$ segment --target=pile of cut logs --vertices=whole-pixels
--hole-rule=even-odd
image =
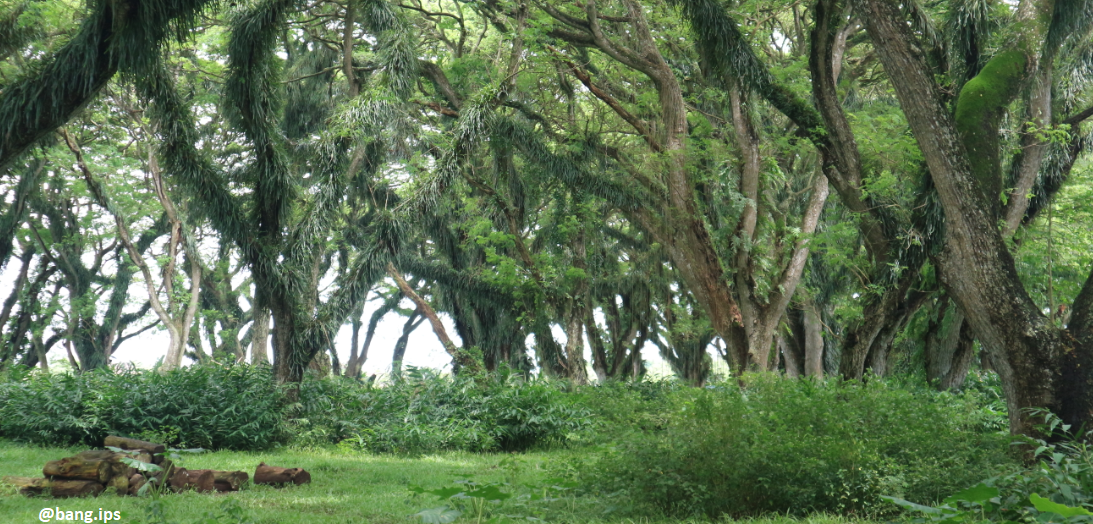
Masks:
[[[114,488],[118,495],[136,495],[150,479],[155,478],[157,484],[163,484],[166,478],[166,486],[176,492],[193,489],[199,492],[219,492],[238,491],[249,479],[248,473],[241,471],[191,470],[175,466],[170,459],[165,457],[166,445],[108,435],[104,441],[104,447],[124,450],[120,453],[109,450],[88,450],[73,456],[49,462],[43,468],[43,478],[18,477],[3,477],[3,483],[17,487],[22,494],[29,496],[47,494],[56,498],[80,497],[100,494],[108,488]],[[309,483],[311,479],[308,471],[298,468],[281,468],[260,463],[256,470],[253,483],[280,485]],[[144,471],[131,467],[120,459],[126,457],[159,467],[156,472]]]

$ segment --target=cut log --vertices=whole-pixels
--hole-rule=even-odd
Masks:
[[[208,471],[212,473],[214,478],[214,483],[216,490],[221,492],[230,491],[238,491],[243,484],[250,478],[247,473],[240,471],[195,470],[190,470],[187,474],[192,475],[201,473]]]
[[[113,436],[107,436],[104,441],[104,446],[119,448],[125,450],[141,450],[151,455],[162,454],[167,450],[165,444],[158,444],[135,439]]]
[[[185,468],[175,468],[174,472],[170,478],[170,486],[177,492],[192,488],[199,492],[210,492],[215,491],[215,479],[212,470],[195,470],[191,472]]]
[[[118,476],[128,477],[130,468],[120,461],[121,455],[108,451],[92,450],[79,453],[73,457],[69,457],[59,460],[48,462],[43,469],[44,476],[48,478],[78,480],[92,480],[105,485],[110,484],[111,480]]]
[[[129,478],[129,487],[128,494],[132,496],[137,495],[140,489],[147,483],[147,479],[143,475],[138,473],[133,475]]]
[[[269,466],[264,463],[260,463],[257,468],[253,480],[255,484],[281,484],[292,483],[296,485],[300,485],[310,483],[311,477],[307,471],[301,468],[285,468],[273,466]]]
[[[89,450],[78,453],[75,457],[84,460],[116,460],[120,455],[112,451],[106,450]]]
[[[55,498],[66,498],[92,496],[100,494],[104,489],[103,485],[95,481],[89,480],[54,480],[43,478],[13,477],[3,477],[3,483],[18,487],[21,494],[30,496],[47,494]]]
[[[105,488],[114,488],[117,495],[122,496],[127,495],[129,491],[129,477],[128,470],[133,468],[126,467],[124,471],[111,477],[107,483]]]
[[[246,472],[240,471],[214,471],[214,480],[217,491],[237,491],[249,480],[249,476]]]
[[[105,477],[101,477],[98,481],[108,487],[113,486],[119,488],[119,493],[122,494],[127,491],[127,479],[136,471],[130,471],[133,469],[121,461],[126,455],[106,450],[89,450],[77,454],[74,458],[86,461],[101,461],[106,464]],[[114,480],[121,476],[123,481]],[[122,484],[126,485],[125,489],[121,489]]]
[[[63,459],[47,462],[43,469],[43,475],[48,478],[83,480],[89,480],[104,483],[109,480],[112,467],[107,461],[99,460],[84,460],[79,457],[69,457]]]

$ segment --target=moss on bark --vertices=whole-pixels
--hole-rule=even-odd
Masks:
[[[985,198],[985,204],[997,209],[1001,185],[1000,139],[999,128],[1006,107],[1015,99],[1027,75],[1028,59],[1023,50],[1011,49],[998,54],[992,58],[977,75],[966,83],[960,93],[957,104],[955,119],[956,127],[967,151],[973,173]]]

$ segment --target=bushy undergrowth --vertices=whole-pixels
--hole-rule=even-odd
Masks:
[[[385,387],[374,388],[349,379],[306,380],[300,388],[298,402],[288,403],[286,390],[275,385],[268,368],[245,366],[194,366],[170,372],[140,370],[98,371],[74,375],[64,374],[14,373],[0,380],[0,437],[27,442],[55,445],[99,445],[106,434],[125,435],[192,447],[256,450],[289,443],[305,445],[340,443],[370,451],[416,453],[444,450],[520,450],[563,443],[591,426],[589,411],[579,408],[555,383],[495,377],[476,380],[419,374]]]
[[[1093,452],[1088,443],[1089,433],[1071,433],[1072,428],[1051,413],[1043,412],[1047,423],[1040,427],[1042,435],[1052,435],[1051,442],[1029,439],[1024,444],[1034,460],[1032,466],[989,478],[972,487],[953,494],[935,506],[925,506],[894,497],[885,497],[896,504],[921,515],[913,523],[998,522],[1010,524],[1061,523],[1087,524],[1093,520],[1093,463]]]
[[[563,382],[525,379],[516,375],[456,379],[418,371],[381,388],[342,378],[304,381],[296,401],[290,402],[287,389],[276,386],[268,368],[197,366],[171,372],[128,370],[67,374],[11,373],[0,379],[0,437],[51,445],[97,445],[110,433],[194,447],[252,450],[288,444],[303,446],[336,444],[354,451],[420,453],[445,450],[516,451],[575,442],[602,448],[593,458],[566,466],[585,491],[602,496],[619,495],[617,505],[669,515],[753,515],[773,512],[803,514],[817,511],[874,515],[894,507],[880,498],[887,495],[930,504],[992,475],[1015,470],[1007,454],[1009,437],[999,429],[1005,414],[996,411],[989,381],[961,395],[874,380],[865,385],[834,380],[824,384],[769,376],[746,377],[744,389],[733,383],[694,389],[671,381],[627,383],[572,388]]]
[[[0,384],[0,435],[14,440],[53,445],[99,445],[107,434],[127,435],[166,441],[170,444],[193,447],[239,449],[264,449],[286,441],[287,437],[281,415],[283,402],[268,369],[245,366],[197,366],[165,373],[131,369],[95,371],[76,375],[26,373],[10,376]]]
[[[345,382],[325,381],[308,383],[301,395],[302,402],[314,402],[320,405],[303,406],[303,411],[321,417],[298,422],[304,428],[329,428],[334,434],[315,434],[313,438],[344,442],[362,449],[381,452],[418,453],[445,450],[487,451],[492,450],[515,451],[564,443],[586,432],[592,425],[591,412],[576,405],[573,399],[560,389],[563,384],[544,381],[526,381],[517,376],[497,376],[479,380],[438,376],[427,372],[416,372],[404,379],[381,388],[365,388],[346,386]]]
[[[866,385],[833,381],[825,384],[757,376],[747,378],[747,388],[723,384],[699,390],[675,387],[653,392],[638,390],[590,393],[587,403],[605,405],[594,398],[605,394],[628,412],[614,415],[635,420],[631,431],[617,434],[614,441],[596,461],[572,465],[571,471],[586,487],[600,494],[618,493],[638,506],[676,515],[751,515],[772,512],[798,514],[820,511],[875,514],[889,507],[879,497],[891,494],[919,502],[934,501],[970,485],[992,472],[1012,465],[1006,454],[1009,438],[1000,432],[984,429],[994,424],[974,393],[961,395],[895,388],[875,380]],[[652,397],[655,410],[638,409],[641,397]]]

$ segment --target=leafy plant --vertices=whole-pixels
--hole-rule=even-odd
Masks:
[[[1008,437],[983,429],[977,397],[895,388],[877,379],[864,384],[835,381],[819,384],[809,381],[788,381],[777,377],[747,376],[744,388],[732,383],[717,384],[701,390],[685,389],[669,393],[663,409],[644,419],[658,422],[617,436],[615,442],[602,447],[598,457],[571,469],[592,495],[624,494],[643,513],[654,511],[675,515],[752,515],[770,512],[800,514],[818,511],[873,515],[886,511],[881,494],[895,494],[919,503],[933,502],[938,490],[952,491],[978,480],[982,472],[1014,467],[1005,454]]]
[[[284,401],[267,368],[207,365],[195,366],[165,373],[132,369],[114,371],[105,369],[73,375],[22,374],[0,384],[0,434],[11,439],[37,443],[98,445],[107,434],[173,437],[169,443],[208,448],[263,449],[288,441],[283,417]]]
[[[435,496],[448,503],[442,506],[423,510],[414,515],[418,517],[426,524],[446,524],[454,521],[466,513],[476,524],[481,524],[486,517],[494,514],[504,501],[513,495],[502,490],[505,484],[499,483],[480,483],[468,478],[456,480],[453,486],[428,490],[415,485],[409,488],[412,493],[421,495],[428,494]]]
[[[593,426],[591,414],[562,391],[558,384],[544,381],[525,381],[517,377],[499,378],[483,381],[465,378],[442,377],[431,373],[421,373],[385,387],[354,391],[353,412],[338,416],[356,419],[357,433],[349,439],[359,448],[382,452],[419,453],[448,449],[517,451],[568,443]]]
[[[1042,432],[1058,442],[1031,440],[1020,444],[1032,444],[1035,466],[991,478],[947,498],[936,506],[922,505],[886,495],[884,499],[921,515],[914,522],[934,522],[946,524],[965,522],[1018,522],[1022,523],[1073,522],[1093,522],[1093,477],[1093,456],[1081,436],[1070,434],[1071,428],[1050,412],[1038,410],[1034,414],[1043,418],[1045,422],[1039,427]]]

